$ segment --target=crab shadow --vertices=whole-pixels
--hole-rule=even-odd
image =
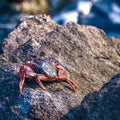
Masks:
[[[103,85],[101,89],[92,93],[87,94],[79,105],[75,107],[70,109],[68,113],[61,118],[61,120],[120,120],[120,88],[120,74],[116,74],[118,75],[114,75],[109,82],[104,85]]]
[[[47,91],[52,92],[58,91],[57,92],[66,89],[64,90],[68,90],[73,91],[73,90],[69,84],[65,81],[61,81],[57,80],[59,81],[55,80],[57,81],[48,81],[50,82],[45,81],[41,81],[43,85],[47,90]],[[26,79],[25,82],[24,87],[23,85],[23,90],[25,88],[29,89],[38,90],[42,90],[33,78],[31,81],[30,79]]]

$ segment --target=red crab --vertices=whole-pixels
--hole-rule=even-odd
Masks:
[[[28,62],[24,65],[20,67],[20,79],[19,86],[20,94],[22,94],[22,90],[25,80],[25,78],[34,79],[35,79],[35,80],[41,89],[45,90],[46,92],[46,88],[43,85],[41,81],[48,81],[48,82],[50,81],[63,80],[67,82],[69,83],[67,84],[70,84],[74,91],[75,93],[76,89],[78,89],[77,85],[67,76],[67,73],[64,67],[61,66],[54,63],[55,62],[50,62],[43,60],[37,60],[34,62]]]

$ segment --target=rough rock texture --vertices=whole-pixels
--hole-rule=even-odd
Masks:
[[[12,119],[17,120],[21,119],[54,120],[52,119],[58,120],[62,119],[69,120],[82,119],[81,112],[85,113],[80,104],[85,95],[91,92],[98,90],[106,83],[110,80],[112,76],[120,72],[120,40],[113,38],[108,38],[103,31],[94,27],[88,26],[81,26],[74,23],[69,23],[65,26],[60,26],[53,22],[49,16],[43,15],[38,15],[36,16],[31,16],[23,19],[19,26],[12,32],[9,35],[4,41],[3,46],[3,52],[0,57],[0,74],[1,78],[0,83],[0,113],[1,119],[11,120]],[[32,81],[26,80],[26,85],[24,86],[22,95],[19,95],[18,85],[19,79],[19,70],[20,66],[28,61],[31,61],[35,59],[47,59],[51,61],[54,61],[62,65],[67,69],[68,73],[73,81],[78,85],[79,89],[75,95],[71,88],[68,84],[63,81],[59,82],[48,82],[50,83],[43,82],[44,86],[48,89],[49,93],[42,90],[37,85],[34,80]],[[86,115],[88,113],[85,111]]]
[[[80,115],[81,120],[120,120],[120,74],[119,74],[117,75],[116,75],[106,84],[97,92],[91,93],[93,94],[88,94],[84,99],[81,104],[81,108],[80,112],[81,111],[79,115]]]

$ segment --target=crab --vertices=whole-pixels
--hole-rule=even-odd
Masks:
[[[54,62],[49,62],[45,60],[36,60],[33,62],[28,62],[20,67],[20,75],[19,90],[21,95],[22,93],[22,91],[24,83],[26,78],[31,79],[33,80],[33,78],[42,90],[47,91],[47,90],[44,86],[41,81],[47,81],[45,82],[56,81],[65,81],[72,87],[74,92],[78,89],[77,85],[68,77],[66,69],[62,66],[57,64]]]

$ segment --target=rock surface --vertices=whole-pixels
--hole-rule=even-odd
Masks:
[[[120,120],[120,105],[119,107],[120,101],[120,74],[115,75],[107,84],[106,84],[97,92],[91,93],[93,94],[88,94],[84,99],[81,104],[81,110],[80,114],[79,114],[82,119],[83,120]],[[83,113],[84,110],[84,115]]]
[[[35,16],[30,16],[23,19],[18,27],[11,32],[8,37],[4,41],[2,49],[3,49],[3,53],[0,56],[0,74],[1,78],[0,83],[0,113],[1,119],[11,120],[12,119],[17,120],[21,119],[25,119],[50,120],[58,120],[62,119],[69,120],[76,120],[80,118],[82,119],[81,113],[83,113],[84,111],[80,105],[81,102],[85,95],[100,89],[102,86],[110,80],[112,76],[120,72],[120,40],[113,38],[108,38],[103,31],[94,27],[90,26],[78,25],[74,23],[69,23],[65,26],[61,26],[53,22],[49,16],[43,15],[37,15]],[[66,83],[64,81],[60,82],[55,82],[43,83],[48,90],[48,92],[41,90],[33,79],[33,81],[26,80],[26,85],[24,86],[22,95],[19,95],[18,82],[19,84],[19,70],[20,66],[28,61],[31,61],[35,59],[46,59],[57,62],[62,65],[67,69],[68,73],[73,81],[79,86],[79,90],[74,94],[70,86]],[[85,114],[87,114],[86,110]]]

